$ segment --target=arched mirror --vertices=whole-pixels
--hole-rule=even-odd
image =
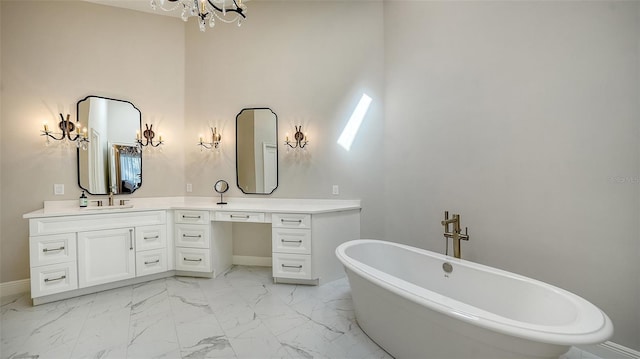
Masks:
[[[278,185],[277,116],[270,108],[245,108],[236,116],[236,163],[237,185],[244,194],[272,194]]]
[[[78,150],[78,182],[80,187],[89,193],[95,195],[112,193],[117,194],[132,193],[140,187],[142,182],[142,158],[140,149],[136,141],[136,133],[141,127],[141,113],[131,102],[95,96],[88,96],[77,103],[77,117],[83,128],[87,128],[87,134],[89,141],[87,151]]]

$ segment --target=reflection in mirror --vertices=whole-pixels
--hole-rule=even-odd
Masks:
[[[89,145],[87,151],[78,151],[78,181],[81,188],[94,195],[107,194],[111,191],[115,194],[132,193],[141,186],[142,178],[142,163],[141,152],[135,140],[136,131],[140,131],[141,123],[141,113],[133,104],[127,101],[106,98],[95,96],[88,96],[77,103],[77,115],[82,127],[88,129]]]
[[[236,164],[237,184],[244,194],[271,194],[278,187],[278,161],[277,138],[277,116],[270,108],[245,108],[236,116]]]

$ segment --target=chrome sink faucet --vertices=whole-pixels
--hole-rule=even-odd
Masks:
[[[441,223],[445,228],[444,232],[444,236],[447,240],[447,252],[448,250],[448,239],[452,237],[453,241],[454,257],[457,258],[461,258],[461,251],[460,240],[469,240],[468,229],[466,226],[464,235],[461,233],[460,218],[459,214],[453,214],[453,218],[449,219],[449,212],[445,210],[445,218]],[[453,229],[454,230],[450,231],[450,227],[451,223],[453,225]]]

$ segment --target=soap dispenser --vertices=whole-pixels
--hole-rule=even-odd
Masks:
[[[79,199],[79,205],[81,208],[86,207],[87,207],[88,203],[88,199],[83,190],[82,193]]]

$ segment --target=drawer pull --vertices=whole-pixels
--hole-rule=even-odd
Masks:
[[[148,240],[159,239],[159,235],[155,235],[157,236],[149,237],[144,237],[144,240]]]
[[[282,267],[285,268],[293,268],[300,269],[304,266],[300,265],[288,265],[282,264]]]
[[[284,243],[297,243],[301,244],[302,242],[302,240],[289,240],[281,239],[281,242]]]
[[[248,215],[236,215],[232,214],[231,213],[230,218],[250,219],[249,218],[251,217]]]
[[[183,234],[183,238],[202,238],[202,235],[198,234],[200,235],[191,235]]]
[[[43,248],[42,252],[46,253],[47,252],[60,251],[65,249],[65,247],[63,246],[59,248],[49,249],[47,248]]]
[[[62,275],[61,277],[51,279],[47,278],[44,279],[45,284],[46,283],[56,281],[62,280],[66,278],[66,275]]]
[[[185,257],[183,257],[184,262],[185,261],[194,262],[202,262],[202,258],[196,259],[189,259]]]
[[[201,215],[195,216],[182,215],[182,218],[185,219],[200,219],[203,217],[199,216]]]
[[[131,250],[135,249],[133,247],[133,229],[129,229],[130,235],[130,250]]]
[[[160,259],[158,259],[154,261],[145,261],[144,264],[146,265],[159,263],[160,261]]]
[[[285,219],[281,219],[281,223],[295,223],[302,224],[303,220],[301,219],[295,220]]]

